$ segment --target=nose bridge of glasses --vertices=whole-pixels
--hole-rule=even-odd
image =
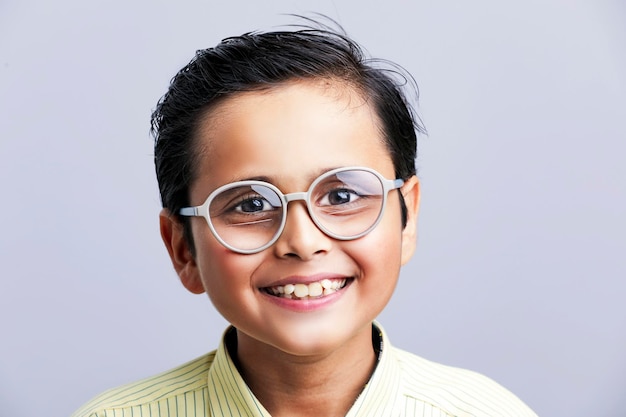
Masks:
[[[303,201],[305,210],[308,212],[309,216],[313,216],[313,213],[312,213],[308,203],[308,192],[293,192],[295,193],[283,194],[285,202],[285,212],[286,214],[288,204],[293,201]]]
[[[313,223],[317,225],[317,221],[313,218],[314,214],[311,211],[308,205],[308,192],[293,192],[295,193],[283,194],[285,203],[285,209],[284,216],[287,212],[287,206],[290,202],[295,201],[304,201],[303,207],[304,211]],[[295,212],[291,211],[291,216],[293,216]],[[283,228],[287,225],[285,224],[287,223],[283,224]]]
[[[294,201],[296,201],[301,200],[306,202],[307,200],[307,192],[296,192],[294,193],[284,194],[285,200],[288,203]]]

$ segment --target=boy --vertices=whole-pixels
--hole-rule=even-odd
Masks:
[[[374,321],[392,295],[401,267],[414,254],[420,186],[415,174],[416,131],[422,131],[403,95],[393,71],[382,69],[365,59],[359,47],[343,35],[326,30],[306,29],[292,32],[253,33],[225,40],[214,48],[201,51],[175,76],[152,116],[156,169],[163,206],[160,218],[161,233],[175,269],[185,287],[193,293],[207,293],[215,307],[231,324],[216,351],[162,374],[103,393],[75,413],[75,417],[134,416],[535,416],[519,399],[483,375],[432,363],[391,346],[381,326]]]

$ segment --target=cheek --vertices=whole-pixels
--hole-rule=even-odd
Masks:
[[[206,292],[216,310],[229,322],[236,325],[241,325],[240,317],[242,312],[242,307],[249,308],[256,305],[255,300],[256,289],[251,286],[251,278],[254,268],[239,255],[228,251],[220,251],[202,267],[201,274]]]
[[[258,261],[255,262],[255,255],[241,255],[233,252],[224,247],[211,236],[205,236],[196,246],[196,260],[200,276],[207,293],[218,310],[225,308],[224,304],[230,299],[239,297],[244,293],[243,289],[250,287],[251,283],[250,278]]]
[[[402,243],[401,222],[399,216],[386,216],[372,232],[360,239],[350,242],[350,255],[359,264],[366,279],[364,283],[366,285],[372,284],[382,286],[388,282],[396,283],[401,261]]]
[[[359,308],[366,312],[368,319],[375,319],[385,308],[392,296],[397,285],[400,268],[400,246],[398,234],[382,233],[374,234],[374,231],[363,238],[371,237],[375,239],[362,239],[352,242],[349,255],[360,267],[360,275],[357,279],[354,286],[358,299]]]
[[[385,213],[381,221],[373,231],[365,237],[370,239],[362,241],[369,246],[361,250],[369,256],[364,262],[371,264],[373,268],[382,269],[390,276],[399,272],[402,250],[402,222],[399,201],[388,201]],[[394,280],[397,277],[393,276]]]

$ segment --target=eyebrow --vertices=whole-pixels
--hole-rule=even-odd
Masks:
[[[254,176],[252,177],[247,177],[236,179],[230,182],[249,181],[259,181],[271,183],[270,177],[266,176]]]
[[[243,177],[245,178],[234,179],[230,182],[249,181],[259,181],[266,182],[271,184],[276,185],[275,183],[277,178],[272,179],[272,177],[265,175],[258,175],[260,176]],[[340,168],[340,166],[334,166],[332,167],[325,167],[315,171],[310,175],[310,180],[309,184],[310,184],[321,175],[334,169]]]

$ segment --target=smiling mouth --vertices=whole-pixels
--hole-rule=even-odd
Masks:
[[[302,300],[322,298],[338,291],[346,286],[348,279],[342,278],[344,279],[325,279],[307,284],[300,283],[294,284],[289,284],[282,286],[277,286],[262,288],[267,294],[281,298]]]

